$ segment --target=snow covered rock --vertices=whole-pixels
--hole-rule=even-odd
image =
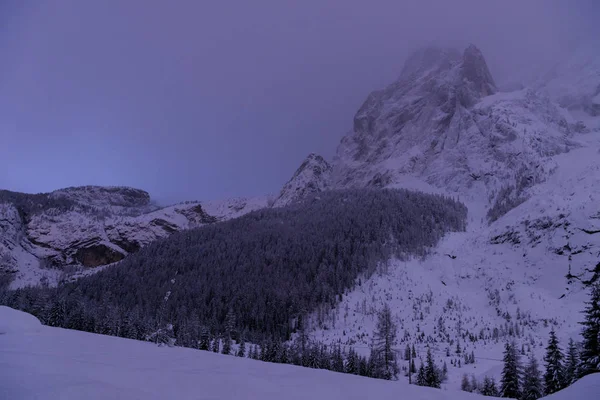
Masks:
[[[491,205],[506,198],[516,201],[527,187],[546,179],[552,169],[551,156],[567,151],[577,145],[571,140],[573,129],[563,111],[544,96],[532,90],[526,90],[510,93],[499,93],[480,50],[471,44],[461,56],[452,50],[428,49],[417,51],[407,62],[399,79],[384,89],[371,93],[354,118],[354,129],[341,140],[333,166],[333,187],[398,185],[409,176],[416,177],[432,185],[455,193],[468,194],[482,198]]]
[[[30,314],[4,306],[0,306],[0,335],[17,333],[17,334],[38,332],[41,330],[42,326],[39,320]]]
[[[13,287],[19,287],[28,284],[35,284],[48,279],[50,284],[55,283],[67,266],[69,270],[102,266],[116,262],[155,240],[166,237],[176,232],[197,227],[241,215],[252,210],[266,206],[266,201],[236,199],[227,201],[206,203],[212,214],[205,210],[204,203],[196,202],[187,202],[161,208],[152,202],[148,193],[142,190],[123,187],[108,187],[86,186],[58,190],[47,194],[28,194],[0,191],[0,272],[14,276]]]
[[[326,190],[329,186],[329,181],[332,167],[321,156],[314,154],[310,154],[296,171],[293,176],[283,187],[278,197],[274,203],[274,207],[283,206],[302,199],[310,195]]]

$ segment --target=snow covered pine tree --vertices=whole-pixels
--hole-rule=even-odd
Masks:
[[[546,354],[544,358],[546,369],[544,376],[545,394],[548,395],[556,392],[564,388],[564,369],[562,361],[564,357],[561,350],[554,330],[550,331],[550,338],[546,350]]]
[[[582,349],[580,355],[580,377],[596,372],[600,372],[600,282],[596,282],[591,288],[590,299],[584,312],[585,320],[581,323],[584,327],[582,334],[583,338],[582,345]]]
[[[519,356],[514,343],[508,341],[505,345],[504,358],[503,356],[504,365],[502,373],[500,393],[501,397],[506,397],[518,399],[521,395],[521,384],[520,380],[521,374],[521,368]]]
[[[392,319],[391,311],[387,302],[378,315],[378,321],[371,348],[371,358],[373,365],[373,373],[374,377],[390,380],[397,377],[399,370],[396,353],[393,347],[396,343],[397,328]]]
[[[523,376],[523,384],[522,395],[521,400],[537,400],[543,396],[543,388],[540,370],[539,369],[537,360],[531,352],[527,366],[525,368]]]

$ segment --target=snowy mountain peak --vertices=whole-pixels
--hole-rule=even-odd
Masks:
[[[475,46],[472,44],[466,48],[463,55],[462,68],[462,77],[469,82],[471,91],[479,94],[483,97],[496,93],[497,91],[496,85],[481,51]]]
[[[312,194],[320,192],[328,188],[332,168],[328,162],[321,156],[311,152],[296,171],[292,177],[284,186],[274,203],[274,206],[283,206],[302,199]]]
[[[381,90],[371,93],[354,117],[354,129],[341,140],[333,167],[333,186],[340,187],[403,185],[407,180],[416,178],[441,189],[477,197],[487,204],[503,203],[495,209],[510,209],[509,204],[515,204],[528,186],[545,179],[552,168],[551,156],[573,148],[572,136],[576,130],[566,114],[545,96],[532,90],[525,90],[509,93],[497,93],[496,85],[480,50],[471,44],[458,59],[452,50],[427,49],[419,51],[409,58],[400,79]]]

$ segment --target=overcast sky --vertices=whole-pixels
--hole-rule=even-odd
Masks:
[[[251,0],[0,0],[0,188],[29,192],[44,192],[63,187],[89,184],[134,186],[147,190],[162,202],[196,199],[202,200],[277,192],[310,151],[332,158],[339,138],[351,128],[353,115],[369,92],[395,80],[407,55],[413,48],[432,43],[462,47],[471,41],[482,49],[497,80],[510,80],[564,50],[594,22],[600,20],[599,8],[595,0]]]

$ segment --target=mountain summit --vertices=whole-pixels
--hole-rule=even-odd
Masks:
[[[527,186],[544,180],[552,167],[549,156],[567,151],[574,146],[570,139],[572,135],[572,121],[568,121],[562,111],[546,97],[531,90],[499,94],[482,52],[472,44],[461,54],[451,49],[428,48],[416,51],[407,61],[398,80],[383,89],[371,93],[355,115],[353,129],[341,141],[334,161],[332,181],[334,187],[386,186],[399,183],[410,177],[416,177],[434,186],[454,192],[478,196],[493,205],[502,197],[517,198]]]

